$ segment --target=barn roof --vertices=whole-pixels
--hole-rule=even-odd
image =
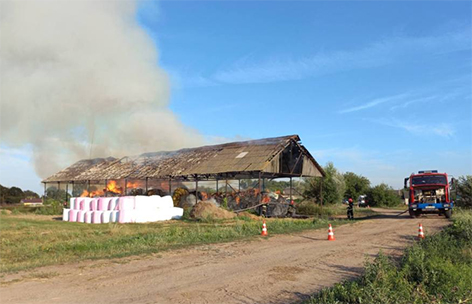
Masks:
[[[45,182],[65,182],[95,180],[130,179],[167,179],[171,178],[178,179],[189,179],[205,177],[210,179],[221,176],[232,178],[251,178],[256,177],[260,174],[266,177],[277,177],[324,176],[324,171],[304,146],[302,146],[298,135],[287,136],[222,144],[170,151],[146,153],[132,157],[128,156],[118,159],[111,157],[82,160],[42,181]]]

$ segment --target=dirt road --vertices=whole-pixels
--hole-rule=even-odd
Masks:
[[[380,210],[382,214],[378,217],[339,227],[335,231],[336,241],[327,241],[327,230],[310,231],[298,234],[277,236],[246,242],[239,242],[202,246],[190,249],[168,252],[151,257],[87,262],[69,265],[46,267],[30,272],[4,276],[0,289],[1,303],[285,303],[300,300],[322,288],[360,274],[366,257],[371,258],[381,250],[388,254],[399,255],[402,249],[416,240],[418,221],[422,222],[426,235],[436,232],[450,222],[434,214],[417,220],[397,215],[398,211]],[[267,229],[270,235],[270,221]]]

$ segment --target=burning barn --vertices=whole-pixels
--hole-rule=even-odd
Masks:
[[[231,143],[170,151],[147,153],[132,157],[128,156],[117,159],[112,157],[81,160],[67,168],[43,180],[46,194],[50,188],[65,191],[66,195],[91,197],[100,196],[149,195],[172,195],[176,206],[194,205],[197,200],[211,200],[218,204],[225,204],[229,209],[240,210],[265,202],[277,200],[285,203],[285,198],[279,194],[264,192],[265,181],[280,178],[289,179],[291,184],[292,178],[307,177],[324,177],[324,171],[308,151],[301,143],[298,135],[287,136]]]

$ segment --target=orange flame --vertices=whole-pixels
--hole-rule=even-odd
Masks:
[[[126,187],[129,188],[138,188],[139,186],[138,182],[133,183],[131,182],[127,182]]]
[[[110,192],[116,194],[122,194],[123,190],[122,191],[122,187],[118,187],[116,181],[112,180],[107,183],[107,185],[106,189],[101,190],[97,190],[89,192],[85,189],[80,196],[83,197],[91,197],[91,198],[99,196],[104,196],[106,192]]]
[[[118,187],[116,181],[114,180],[112,180],[108,182],[106,190],[107,192],[111,192],[116,194],[120,194],[124,191],[122,191],[122,187]]]

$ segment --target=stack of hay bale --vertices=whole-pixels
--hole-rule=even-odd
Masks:
[[[138,223],[162,221],[173,219],[180,219],[183,214],[183,208],[173,207],[173,201],[171,196],[166,196],[162,197],[155,195],[151,196],[135,196],[90,198],[84,197],[70,198],[70,209],[63,209],[63,221],[89,223],[107,223],[111,222],[128,223]]]

